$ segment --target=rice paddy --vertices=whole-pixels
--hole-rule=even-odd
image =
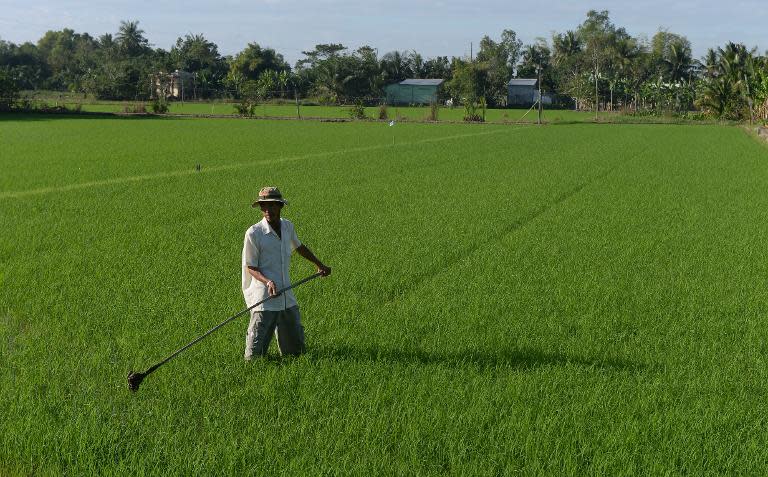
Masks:
[[[768,149],[737,128],[718,126],[571,124],[539,127],[500,125],[348,123],[161,118],[0,116],[0,475],[95,474],[568,475],[762,475],[768,462],[766,418],[768,315]],[[309,353],[299,358],[242,362],[246,319],[229,325],[152,374],[134,395],[125,388],[128,370],[143,370],[244,306],[239,284],[242,235],[260,216],[249,205],[263,185],[278,185],[290,203],[282,214],[296,224],[299,238],[333,269],[333,275],[298,288]],[[291,267],[294,281],[315,272],[309,263],[296,256]]]

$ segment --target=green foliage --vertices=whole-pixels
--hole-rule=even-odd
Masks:
[[[150,108],[153,113],[158,114],[164,114],[168,112],[170,106],[168,100],[163,97],[154,97],[150,103]]]
[[[169,53],[169,59],[174,69],[194,73],[199,86],[199,97],[208,98],[214,96],[217,90],[224,86],[229,68],[225,59],[220,56],[217,45],[207,39],[201,34],[188,34],[183,38],[178,38],[176,43]]]
[[[236,55],[229,65],[229,75],[231,79],[239,76],[247,80],[257,81],[266,70],[279,71],[290,70],[290,67],[281,54],[270,48],[263,48],[256,43],[249,43],[247,47]]]
[[[476,60],[484,65],[487,75],[484,94],[491,99],[491,105],[506,105],[507,95],[507,82],[512,77],[521,54],[522,43],[517,37],[515,32],[511,30],[503,30],[501,41],[497,43],[488,36],[483,37],[480,42]]]
[[[460,98],[462,103],[473,103],[477,101],[477,98],[482,97],[484,92],[487,88],[488,73],[487,64],[478,62],[468,62],[461,60],[455,59],[453,65],[454,74],[451,80],[446,86],[446,88],[454,98]]]
[[[353,106],[349,108],[349,115],[351,119],[359,120],[363,120],[368,119],[365,112],[365,108],[363,103],[361,100],[357,100]]]
[[[256,108],[262,100],[262,87],[258,81],[248,80],[242,84],[241,88],[240,101],[235,103],[234,107],[238,114],[245,116],[254,116],[256,113]]]
[[[9,111],[14,108],[19,97],[19,88],[16,80],[8,69],[0,67],[0,111]]]
[[[484,122],[485,120],[486,104],[485,99],[481,97],[479,100],[474,100],[465,102],[464,107],[464,115],[463,120],[467,122]]]
[[[408,78],[442,78],[446,81],[438,99],[454,98],[459,103],[474,102],[483,96],[493,108],[507,104],[507,81],[512,77],[536,77],[540,67],[544,91],[571,98],[561,103],[573,104],[579,109],[636,110],[646,108],[661,114],[679,114],[694,107],[693,91],[710,91],[700,102],[709,112],[743,119],[765,117],[768,96],[763,85],[766,57],[733,42],[722,48],[710,48],[700,64],[692,56],[691,44],[684,35],[660,29],[649,41],[629,35],[625,29],[613,23],[608,11],[590,10],[581,24],[563,33],[554,32],[550,42],[541,37],[524,47],[513,30],[503,30],[499,39],[482,35],[475,58],[424,57],[417,51],[391,51],[379,56],[377,49],[365,44],[353,52],[340,43],[318,44],[298,61],[294,72],[279,52],[252,42],[233,57],[221,57],[217,45],[200,34],[189,33],[179,38],[169,51],[152,48],[138,21],[121,21],[116,32],[96,37],[67,28],[46,32],[37,42],[18,45],[0,40],[0,67],[6,68],[22,90],[47,89],[83,93],[98,99],[144,101],[155,95],[147,79],[178,69],[195,74],[193,90],[197,98],[242,99],[242,86],[247,80],[260,83],[259,101],[297,96],[326,105],[350,104],[358,100],[370,105],[380,103],[386,85]],[[728,76],[726,89],[735,91],[729,105],[713,106],[723,85],[709,84],[714,76]]]

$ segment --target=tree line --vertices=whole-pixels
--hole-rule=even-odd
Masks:
[[[181,36],[169,50],[152,47],[137,21],[122,21],[116,33],[96,37],[68,29],[49,31],[35,43],[28,42],[18,45],[0,39],[0,108],[9,108],[20,90],[55,90],[81,93],[101,99],[144,100],[155,94],[154,77],[177,70],[193,73],[196,97],[264,100],[269,97],[311,97],[326,103],[381,102],[385,86],[409,78],[441,78],[446,81],[441,94],[463,104],[480,102],[495,107],[507,106],[507,82],[512,78],[541,78],[541,87],[565,105],[581,109],[624,110],[653,113],[690,111],[696,109],[715,117],[733,119],[768,118],[768,57],[737,42],[710,48],[702,59],[693,58],[691,44],[685,36],[661,29],[650,40],[630,35],[625,28],[614,25],[607,11],[590,10],[583,22],[572,29],[524,45],[512,29],[503,30],[498,38],[483,36],[476,55],[469,58],[440,56],[427,59],[414,50],[406,52],[392,51],[379,56],[377,50],[369,45],[352,50],[341,44],[318,44],[291,67],[276,50],[252,42],[236,55],[221,55],[216,44],[198,33]]]

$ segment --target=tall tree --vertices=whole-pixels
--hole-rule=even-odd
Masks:
[[[624,28],[617,28],[611,21],[607,10],[600,11],[590,10],[585,20],[577,29],[577,33],[584,46],[584,64],[589,68],[594,87],[595,111],[598,111],[601,98],[601,82],[611,92],[611,80],[614,75],[614,66],[615,52],[617,42],[631,38]]]
[[[579,107],[579,98],[586,96],[588,93],[588,86],[586,83],[586,79],[582,73],[583,55],[583,43],[578,35],[575,31],[569,30],[561,34],[554,34],[552,40],[553,49],[552,56],[552,62],[554,66],[554,76],[557,83],[556,90],[568,95],[572,98],[576,106]]]
[[[487,70],[487,88],[485,95],[491,104],[496,105],[506,104],[507,92],[507,82],[513,77],[517,61],[520,57],[522,44],[517,38],[516,33],[511,30],[503,30],[499,43],[485,35],[480,42],[476,61],[483,63],[482,69]]]
[[[202,96],[209,97],[220,88],[228,70],[226,62],[219,54],[217,45],[207,39],[201,34],[187,34],[183,39],[179,37],[169,53],[169,59],[175,69],[194,73]]]
[[[149,42],[144,36],[144,30],[139,28],[139,21],[121,21],[118,31],[115,37],[116,42],[122,54],[128,57],[135,57],[149,52]]]
[[[270,48],[262,48],[258,43],[249,43],[246,48],[237,54],[232,61],[229,70],[231,76],[234,73],[238,73],[248,80],[257,80],[264,71],[268,70],[280,72],[281,71],[290,71],[290,67],[281,54]]]

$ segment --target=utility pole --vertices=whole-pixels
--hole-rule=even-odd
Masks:
[[[542,69],[541,65],[537,65],[538,83],[538,124],[541,125],[542,123],[542,90],[541,86],[542,74],[541,75]]]
[[[473,60],[473,44],[471,41],[470,46],[470,62],[474,61]]]

